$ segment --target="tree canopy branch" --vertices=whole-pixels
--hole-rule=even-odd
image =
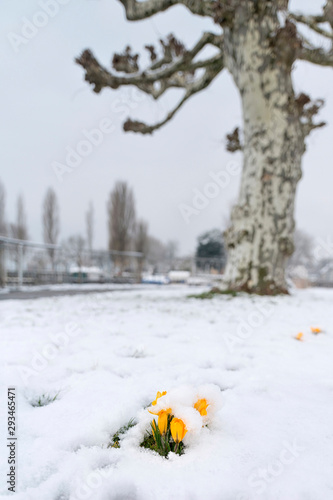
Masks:
[[[138,55],[131,52],[131,48],[127,47],[123,54],[115,54],[112,61],[113,68],[122,74],[118,75],[110,71],[101,65],[90,50],[85,50],[75,61],[85,69],[85,80],[94,86],[94,90],[97,94],[105,87],[116,89],[125,85],[133,85],[157,100],[168,88],[185,88],[185,94],[176,107],[170,111],[164,120],[152,126],[128,119],[124,125],[124,130],[149,134],[161,127],[168,122],[191,96],[207,87],[212,81],[224,68],[223,41],[223,35],[205,32],[191,50],[186,50],[183,44],[172,35],[168,36],[167,41],[160,40],[164,54],[159,60],[154,46],[149,45],[145,47],[150,52],[151,64],[144,70],[140,72],[138,62]],[[218,48],[218,53],[206,59],[195,60],[197,55],[208,45]],[[196,70],[201,70],[202,74],[196,78]]]
[[[130,58],[128,64],[131,67],[126,71],[124,59],[123,58],[127,56],[118,56],[118,66],[113,64],[117,72],[120,65],[119,71],[128,73],[125,75],[116,75],[101,65],[90,50],[86,50],[75,61],[85,69],[85,80],[94,85],[94,92],[98,93],[105,87],[116,89],[124,85],[133,85],[145,92],[151,95],[156,99],[162,94],[161,90],[172,87],[186,87],[190,76],[198,69],[206,67],[215,64],[216,60],[221,58],[220,52],[218,55],[202,61],[193,62],[193,60],[206,45],[212,45],[218,48],[222,52],[223,36],[205,32],[192,49],[188,51],[183,48],[181,56],[177,57],[173,53],[166,64],[164,55],[162,64],[157,64],[155,51],[152,65],[143,71],[134,73],[131,68],[133,67],[133,59],[137,64],[137,58],[133,57],[127,48],[125,54]],[[161,83],[161,89],[156,89],[155,82]],[[152,46],[147,47],[153,52]],[[176,39],[169,37],[169,41]]]
[[[310,134],[315,129],[324,127],[326,124],[326,122],[315,122],[314,118],[318,115],[324,104],[324,99],[317,99],[313,101],[311,99],[307,94],[301,93],[295,100],[296,109],[299,117],[304,137]]]
[[[315,47],[303,37],[303,45],[298,54],[298,59],[306,61],[315,64],[325,67],[333,67],[333,51],[327,51],[321,48],[317,48]]]
[[[162,12],[177,4],[186,6],[192,13],[202,16],[214,17],[214,2],[210,0],[206,1],[198,0],[146,0],[142,2],[139,2],[135,0],[119,0],[124,6],[127,19],[131,21],[146,19],[160,12]]]
[[[190,97],[208,86],[221,71],[224,66],[223,58],[215,59],[215,63],[205,68],[204,74],[197,80],[188,85],[184,96],[173,110],[169,112],[165,119],[153,125],[148,125],[142,122],[134,121],[130,119],[127,120],[124,125],[124,130],[127,131],[138,132],[142,134],[151,134],[160,128],[173,118],[174,116]]]
[[[238,151],[242,151],[244,149],[240,139],[239,132],[240,132],[239,127],[238,127],[234,129],[234,131],[229,134],[226,135],[227,143],[226,148],[229,152],[233,153]]]
[[[330,32],[323,28],[318,25],[323,23],[328,22],[325,17],[326,16],[306,16],[299,14],[289,13],[289,18],[290,18],[295,21],[303,24],[307,26],[313,30],[317,33],[323,36],[332,40],[333,40],[333,32]]]

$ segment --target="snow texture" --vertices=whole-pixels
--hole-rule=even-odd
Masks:
[[[0,302],[1,362],[1,436],[6,437],[6,387],[16,386],[17,400],[18,474],[16,500],[23,500],[325,500],[333,500],[333,290],[311,289],[276,298],[240,296],[235,298],[220,296],[204,301],[186,298],[194,290],[184,286],[152,287],[146,289],[20,301]],[[192,431],[185,436],[186,452],[182,457],[171,453],[167,459],[137,445],[153,416],[146,411],[158,392],[165,390],[169,393],[158,401],[159,407],[171,405]],[[122,436],[120,449],[108,448],[112,435],[133,417],[140,423]],[[1,498],[10,498],[6,483],[7,452],[3,438],[1,449]],[[192,407],[194,399],[203,397],[209,400],[207,427],[202,428],[201,417]],[[311,333],[310,326],[322,328],[323,333]],[[294,338],[300,332],[304,333],[302,342]]]

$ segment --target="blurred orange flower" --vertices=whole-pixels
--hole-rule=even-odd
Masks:
[[[311,332],[315,334],[321,333],[323,331],[319,328],[313,327],[311,327]]]
[[[206,399],[200,399],[194,404],[194,408],[199,412],[201,416],[203,416],[207,415],[207,408],[209,405],[209,404]]]
[[[299,332],[295,338],[300,341],[304,340],[303,339],[303,333],[300,332],[300,334]]]

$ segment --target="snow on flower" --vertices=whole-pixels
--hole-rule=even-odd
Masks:
[[[155,406],[157,404],[157,400],[163,396],[167,394],[167,391],[163,391],[162,393],[159,391],[158,390],[155,400],[150,404],[153,406]]]
[[[156,398],[147,410],[140,413],[137,419],[139,428],[141,429],[141,440],[140,446],[151,449],[159,453],[163,456],[167,456],[169,452],[174,452],[180,454],[184,453],[184,446],[190,446],[199,439],[202,432],[203,427],[209,426],[213,422],[217,412],[222,407],[221,390],[215,384],[207,384],[197,387],[193,387],[188,385],[175,388],[162,392],[158,391]],[[153,421],[150,417],[146,415],[154,415]],[[142,430],[144,430],[144,436],[142,437]]]

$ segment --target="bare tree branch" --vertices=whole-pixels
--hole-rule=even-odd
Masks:
[[[300,121],[304,137],[308,135],[314,130],[326,126],[325,122],[314,123],[314,118],[320,111],[324,105],[324,99],[318,99],[312,102],[310,98],[306,93],[301,93],[295,100],[295,104]]]
[[[105,87],[116,89],[124,85],[133,85],[146,93],[150,94],[156,99],[162,94],[161,89],[157,89],[153,84],[160,81],[163,92],[166,88],[175,87],[185,87],[186,82],[180,84],[179,73],[190,73],[215,61],[211,59],[204,61],[193,63],[194,58],[198,55],[201,50],[208,45],[212,45],[220,49],[222,48],[223,36],[211,33],[204,33],[196,45],[189,51],[184,51],[181,57],[176,57],[176,60],[167,61],[164,56],[162,64],[158,64],[155,62],[145,70],[134,75],[122,76],[114,75],[99,63],[90,50],[85,50],[75,61],[84,68],[86,73],[85,80],[94,85],[94,92],[98,93]]]
[[[231,152],[231,153],[243,150],[243,146],[240,139],[239,132],[239,127],[236,127],[232,133],[226,135],[227,143],[226,147],[227,151]]]
[[[185,88],[185,95],[174,109],[170,111],[164,120],[154,125],[149,125],[128,119],[124,125],[124,130],[149,134],[158,129],[168,122],[191,96],[207,87],[224,68],[223,45],[223,35],[214,34],[209,32],[205,32],[191,50],[186,50],[183,44],[172,35],[168,37],[167,42],[161,41],[164,53],[161,59],[158,59],[154,46],[145,46],[150,53],[152,64],[145,70],[132,74],[134,69],[137,65],[138,57],[132,54],[129,46],[122,55],[116,54],[113,59],[113,67],[127,75],[115,75],[101,65],[89,50],[85,50],[76,62],[84,68],[86,73],[85,78],[88,82],[94,85],[94,91],[98,93],[105,87],[116,89],[124,85],[133,85],[157,100],[168,88]],[[217,55],[201,60],[194,60],[199,53],[208,45],[215,46],[218,50]],[[195,76],[197,70],[203,70],[203,74],[199,78]]]
[[[331,26],[333,30],[333,0],[327,0],[327,2],[323,9],[325,19]]]
[[[327,22],[327,21],[324,16],[305,16],[305,15],[289,13],[289,18],[297,22],[299,22],[307,26],[313,30],[317,33],[323,36],[332,40],[333,40],[333,33],[329,32],[325,29],[319,26],[319,24],[321,24]]]
[[[186,91],[185,94],[178,104],[173,110],[169,112],[165,119],[153,125],[147,125],[143,122],[133,121],[129,119],[124,123],[124,130],[126,131],[138,132],[144,134],[151,134],[160,128],[172,119],[174,116],[190,97],[208,86],[221,71],[224,66],[223,60],[220,56],[215,62],[215,64],[206,68],[203,76],[186,87]]]
[[[306,61],[315,64],[326,67],[333,67],[333,51],[326,51],[321,48],[317,48],[308,42],[299,50],[298,59]],[[303,39],[304,41],[304,36]]]
[[[124,7],[125,8],[126,18],[131,21],[146,19],[160,12],[163,12],[176,4],[183,5],[191,11],[191,12],[200,16],[205,16],[214,17],[214,1],[210,0],[206,1],[198,0],[147,0],[143,2],[138,2],[135,0],[120,0]]]

